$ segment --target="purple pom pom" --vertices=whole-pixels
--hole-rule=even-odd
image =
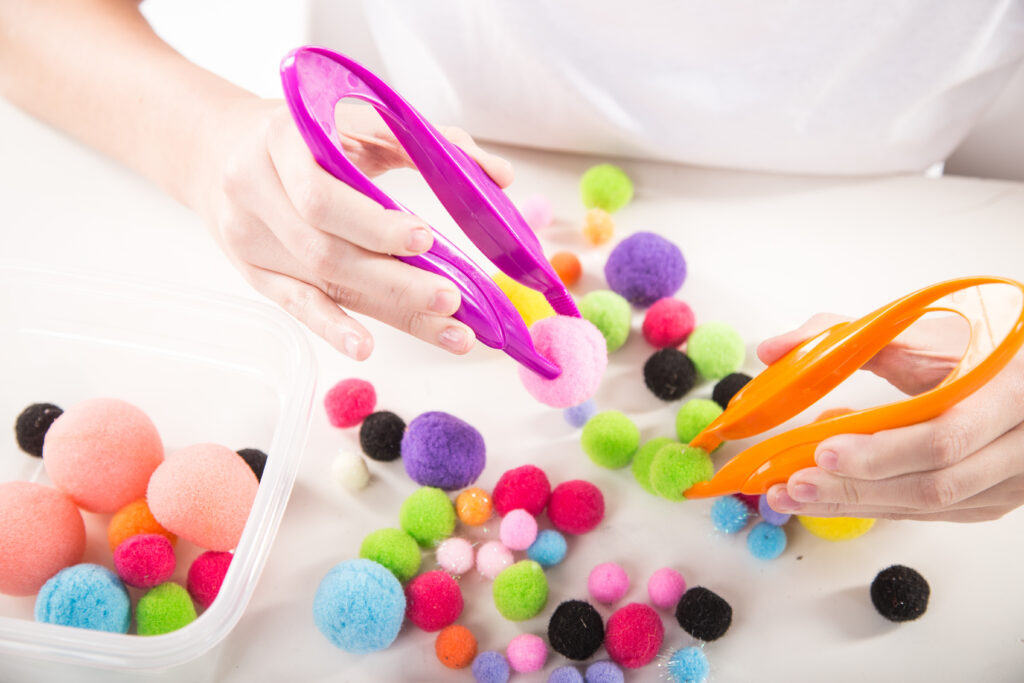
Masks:
[[[605,266],[605,277],[610,288],[625,298],[636,307],[647,308],[660,299],[673,296],[683,284],[686,276],[686,264],[679,246],[654,233],[639,232],[620,242],[611,253]]]
[[[478,431],[466,422],[444,412],[429,412],[420,415],[409,424],[401,442],[401,454],[405,468],[410,478],[420,485],[436,487],[445,490],[457,490],[468,486],[476,480],[484,468],[486,460],[484,440]]]
[[[764,520],[770,524],[777,526],[783,526],[791,519],[791,514],[780,513],[772,509],[768,504],[766,495],[762,494],[758,500],[758,510]]]

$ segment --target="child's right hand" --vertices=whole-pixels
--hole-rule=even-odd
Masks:
[[[398,261],[389,255],[413,255],[429,250],[434,238],[423,220],[402,212],[387,210],[323,170],[312,157],[283,102],[247,98],[226,110],[217,148],[206,151],[206,172],[198,175],[200,207],[224,253],[256,289],[277,303],[338,350],[357,360],[366,359],[374,343],[368,330],[344,311],[363,313],[454,353],[466,353],[475,341],[472,329],[450,317],[460,307],[460,294],[449,280]],[[393,168],[413,166],[410,159],[378,115],[368,106],[340,104],[335,117],[346,157],[371,178]],[[458,129],[442,129],[443,133],[479,163],[501,188],[513,180],[510,163],[477,147],[469,135]]]

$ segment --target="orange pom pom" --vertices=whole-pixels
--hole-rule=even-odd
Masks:
[[[126,505],[113,515],[108,526],[108,542],[112,552],[125,540],[133,536],[143,534],[158,534],[167,538],[173,547],[177,540],[177,536],[160,525],[153,516],[147,504],[145,499],[140,499]]]
[[[477,653],[477,640],[469,629],[459,624],[452,624],[442,629],[439,633],[435,642],[435,650],[438,660],[447,667],[453,669],[461,669],[470,665]]]
[[[589,209],[585,217],[583,230],[584,236],[592,245],[600,245],[606,243],[612,238],[614,230],[614,221],[609,213],[599,208]]]
[[[481,488],[475,487],[463,491],[456,497],[456,512],[461,522],[470,526],[480,526],[489,520],[493,511],[493,505],[491,496]]]
[[[567,286],[571,286],[577,282],[580,278],[582,273],[582,268],[578,257],[573,253],[566,251],[556,252],[551,258],[550,262],[561,281]]]

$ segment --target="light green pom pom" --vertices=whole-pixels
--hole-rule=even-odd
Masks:
[[[621,412],[612,410],[599,413],[589,420],[582,430],[581,445],[585,453],[598,465],[611,469],[622,468],[629,464],[639,445],[640,435],[639,430],[633,422]]]
[[[584,173],[580,181],[581,197],[584,205],[587,209],[598,208],[613,214],[630,202],[634,192],[632,182],[622,169],[612,164],[601,164],[590,168]]]
[[[453,504],[446,493],[440,489],[432,487],[421,487],[404,501],[399,512],[400,526],[407,533],[422,547],[431,547],[452,534],[455,527],[455,512]]]
[[[691,399],[682,405],[677,413],[676,420],[676,429],[678,438],[682,443],[687,444],[695,438],[698,434],[715,420],[724,410],[712,400],[706,399]]]
[[[631,307],[627,300],[618,294],[609,290],[599,290],[587,294],[578,303],[579,311],[583,318],[594,324],[605,338],[608,352],[613,352],[622,347],[629,335],[631,324]]]
[[[542,567],[536,562],[531,560],[524,560],[507,567],[495,578],[492,591],[495,605],[501,615],[512,621],[522,621],[532,618],[541,612],[546,604],[548,596],[548,583]]]
[[[694,364],[699,374],[706,379],[717,381],[741,368],[745,359],[745,348],[744,343],[738,332],[731,325],[721,322],[708,322],[696,327],[687,340],[686,352]]]
[[[673,443],[663,446],[656,454],[650,467],[650,478],[651,484],[657,494],[669,500],[680,501],[685,499],[684,492],[698,482],[710,480],[713,475],[713,465],[709,456],[705,451],[682,444]]]
[[[650,481],[650,469],[654,458],[660,448],[669,444],[676,443],[672,439],[664,437],[658,437],[648,441],[639,448],[633,459],[631,469],[635,479],[640,484],[643,489],[652,494],[657,495]]]

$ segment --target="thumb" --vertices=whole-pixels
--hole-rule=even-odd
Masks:
[[[757,347],[757,355],[760,360],[767,365],[774,363],[787,353],[800,344],[818,335],[827,329],[841,322],[847,322],[849,318],[829,313],[818,313],[798,328],[780,335],[765,340]]]

